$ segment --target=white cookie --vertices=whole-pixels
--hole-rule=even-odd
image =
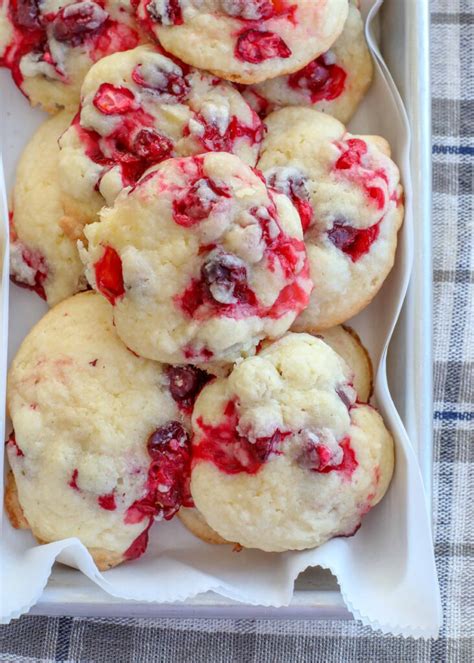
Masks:
[[[65,214],[58,180],[59,138],[63,131],[70,125],[71,113],[63,111],[41,125],[24,150],[17,168],[15,186],[13,192],[13,212],[10,228],[10,271],[12,280],[19,285],[34,290],[52,306],[69,296],[87,287],[83,266],[79,256],[76,244],[81,232],[72,218]]]
[[[367,306],[379,290],[393,265],[397,243],[397,234],[403,219],[403,195],[398,168],[390,158],[390,147],[384,139],[374,136],[353,136],[334,118],[309,108],[290,107],[272,113],[266,120],[268,132],[264,141],[258,167],[263,171],[269,185],[288,195],[299,211],[305,234],[305,241],[311,266],[311,276],[315,285],[308,308],[300,315],[293,328],[298,331],[326,329],[346,321]]]
[[[245,547],[277,552],[317,547],[334,536],[348,536],[356,531],[363,516],[382,498],[388,487],[393,471],[393,441],[378,413],[370,406],[356,403],[356,393],[351,384],[351,372],[341,358],[321,340],[305,334],[289,334],[254,356],[237,364],[229,377],[215,380],[206,386],[197,399],[193,414],[193,461],[191,479],[191,491],[196,506],[212,529],[225,539],[237,542]]]
[[[134,184],[148,167],[173,156],[184,156],[211,151],[222,151],[234,153],[250,165],[255,166],[263,134],[263,124],[241,95],[233,86],[210,75],[177,63],[152,46],[142,46],[127,52],[115,54],[103,59],[91,68],[82,86],[80,112],[70,128],[61,139],[61,185],[66,198],[64,202],[68,214],[84,222],[94,220],[98,205],[104,202],[111,206],[122,187]]]
[[[170,0],[138,0],[137,16],[147,30],[155,36],[165,49],[189,64],[212,72],[225,79],[243,83],[253,83],[298,70],[330,47],[342,31],[348,10],[348,0],[283,0],[276,2],[268,0]]]
[[[89,284],[114,304],[114,319],[117,332],[127,346],[142,356],[171,363],[206,364],[210,362],[229,362],[253,353],[261,339],[278,337],[284,333],[307,304],[312,289],[298,214],[286,196],[269,192],[259,175],[235,156],[225,153],[208,153],[200,156],[168,160],[149,170],[132,190],[123,190],[112,208],[103,208],[99,222],[84,228],[89,247],[82,252]]]
[[[13,79],[32,105],[41,105],[46,112],[54,113],[61,108],[74,110],[78,103],[81,83],[88,70],[94,62],[111,53],[134,48],[141,40],[133,15],[130,0],[17,0],[3,2],[0,8],[0,65],[11,69]]]
[[[358,8],[351,2],[347,19],[342,33],[330,49],[309,63],[302,69],[287,75],[269,79],[261,83],[243,89],[243,95],[260,116],[264,117],[277,108],[289,106],[309,106],[316,110],[330,114],[342,122],[347,123],[357,108],[372,81],[373,67],[371,58],[364,34],[364,24]]]

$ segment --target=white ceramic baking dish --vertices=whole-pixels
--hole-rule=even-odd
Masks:
[[[382,37],[380,47],[385,60],[397,84],[409,115],[412,131],[411,163],[415,228],[415,260],[408,294],[390,346],[388,361],[388,380],[392,395],[410,438],[417,452],[425,485],[427,502],[431,508],[432,472],[432,435],[431,278],[431,158],[429,64],[429,0],[385,0],[380,16]],[[80,573],[57,564],[42,596],[30,613],[45,615],[179,617],[241,618],[246,617],[312,619],[350,618],[333,576],[328,572],[318,568],[309,569],[298,578],[290,606],[279,608],[249,606],[234,602],[210,592],[182,603],[170,604],[143,603],[113,598],[101,590]]]

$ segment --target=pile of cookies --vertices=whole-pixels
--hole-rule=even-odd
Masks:
[[[14,426],[5,446],[11,468],[4,501],[12,525],[30,530],[40,543],[78,536],[102,570],[138,557],[146,550],[151,524],[176,516],[202,540],[270,551],[299,550],[318,546],[333,537],[354,535],[363,517],[385,494],[394,469],[393,441],[377,411],[368,403],[372,389],[371,361],[357,335],[343,323],[369,305],[392,268],[403,214],[403,193],[388,143],[382,137],[350,135],[345,126],[371,83],[372,67],[357,2],[344,0],[12,0],[0,7],[0,60],[30,102],[53,114],[36,132],[21,156],[12,197],[10,268],[12,281],[44,298],[51,309],[25,338],[9,371],[8,408]]]

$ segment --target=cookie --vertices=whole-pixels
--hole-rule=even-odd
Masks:
[[[34,106],[39,105],[48,112],[54,113],[61,108],[75,110],[79,100],[80,87],[86,73],[93,63],[108,54],[133,48],[141,41],[129,0],[79,0],[75,1],[53,0],[5,0],[0,7],[0,66],[8,67],[16,84]]]
[[[284,333],[307,304],[312,287],[298,214],[286,196],[268,190],[258,173],[235,156],[225,153],[208,153],[199,156],[168,160],[147,171],[135,187],[120,194],[112,207],[101,210],[100,222],[87,225],[84,232],[89,246],[81,251],[88,280],[92,287],[114,304],[114,320],[117,332],[128,347],[141,356],[175,364],[206,364],[210,362],[230,362],[254,352],[261,339],[278,337]]]
[[[192,506],[188,489],[190,454],[187,424],[189,420],[188,403],[176,398],[176,388],[183,397],[187,390],[169,367],[137,357],[118,338],[113,327],[112,308],[100,295],[90,292],[79,294],[58,304],[33,328],[23,342],[8,374],[8,406],[14,429],[5,446],[14,478],[7,489],[7,509],[14,526],[28,526],[39,541],[49,542],[77,536],[90,551],[100,568],[105,569],[141,555],[146,549],[149,529],[154,519],[171,518],[181,505]]]
[[[274,77],[297,71],[330,48],[343,29],[348,10],[348,0],[300,0],[276,2],[269,0],[207,0],[203,2],[196,0],[138,0],[137,15],[145,29],[157,39],[166,50],[191,65],[208,70],[225,79],[246,84],[255,83]]]
[[[309,108],[289,107],[270,114],[266,121],[268,132],[264,141],[258,167],[263,171],[270,186],[289,195],[299,211],[303,227],[314,287],[308,308],[300,315],[294,326],[297,331],[326,329],[346,321],[367,306],[378,291],[393,266],[397,242],[397,234],[403,219],[403,194],[397,167],[390,157],[390,147],[383,138],[372,136],[353,136],[334,118]]]
[[[123,187],[134,184],[148,167],[173,156],[184,156],[211,151],[223,151],[233,153],[254,167],[263,135],[263,125],[256,114],[234,87],[208,74],[177,63],[159,52],[157,48],[142,46],[127,52],[115,54],[103,59],[91,68],[82,87],[80,112],[71,127],[61,139],[61,185],[65,195],[65,204],[68,214],[83,221],[92,220],[99,204],[105,200],[109,206]]]
[[[341,325],[320,333],[318,336],[340,356],[352,370],[353,377],[352,384],[357,393],[357,400],[364,403],[368,401],[372,391],[373,374],[371,361],[368,353],[357,334],[349,327],[345,327]],[[196,508],[181,508],[178,513],[181,522],[196,536],[206,542],[214,544],[229,543],[208,525],[203,516]]]
[[[41,125],[23,151],[16,173],[16,179],[12,197],[13,209],[10,226],[10,267],[11,279],[18,285],[32,289],[52,306],[75,293],[87,287],[83,266],[78,253],[76,244],[81,232],[72,219],[65,214],[58,179],[59,137],[70,124],[71,114],[67,111],[62,111]]]
[[[352,116],[366,92],[372,80],[373,68],[371,57],[364,35],[364,25],[359,9],[351,1],[349,11],[342,33],[328,51],[313,60],[300,70],[287,75],[269,79],[261,83],[244,88],[243,95],[260,116],[264,117],[277,108],[292,106],[308,106],[335,117],[346,124]]]
[[[258,354],[237,364],[228,378],[214,380],[201,391],[193,410],[191,492],[196,506],[212,529],[225,539],[238,542],[244,547],[276,552],[317,547],[335,536],[349,536],[356,532],[363,516],[385,495],[392,475],[394,459],[393,441],[380,416],[371,406],[357,403],[350,370],[342,359],[322,340],[309,335],[290,333]]]

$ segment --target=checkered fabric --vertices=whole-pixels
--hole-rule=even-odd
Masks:
[[[247,620],[187,620],[99,619],[24,617],[0,629],[0,661],[16,662],[47,661],[101,662],[196,661],[217,662],[312,661],[348,663],[352,661],[396,662],[409,661],[470,662],[474,660],[474,450],[473,438],[474,402],[473,396],[474,334],[473,297],[474,137],[474,0],[431,0],[432,34],[434,207],[433,212],[434,240],[435,416],[435,533],[437,562],[441,585],[445,622],[440,639],[425,641],[378,635],[354,622],[278,622]]]

